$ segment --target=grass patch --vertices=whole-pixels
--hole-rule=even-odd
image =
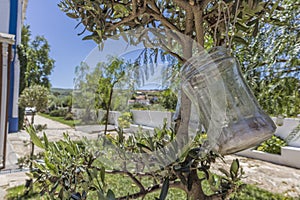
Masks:
[[[253,185],[246,185],[242,190],[235,194],[231,194],[230,200],[299,200],[299,198],[286,197],[286,196],[279,194],[272,193],[263,189],[261,189]],[[121,196],[138,191],[138,187],[134,184],[128,184],[131,182],[129,178],[125,176],[121,175],[109,175],[106,177],[107,185],[115,192],[116,196]],[[8,189],[7,192],[6,199],[10,200],[21,199],[30,199],[28,200],[34,199],[39,200],[44,198],[39,195],[39,191],[35,189],[30,195],[25,197],[23,196],[25,189],[23,185]],[[167,196],[167,200],[186,200],[186,194],[182,190],[176,189],[170,189]],[[152,200],[159,196],[160,191],[156,191],[158,192],[150,193],[145,196],[144,200]],[[98,198],[95,192],[91,191],[89,195],[88,200],[93,200]],[[146,185],[150,186],[152,181],[144,179],[146,180],[141,181]],[[139,200],[143,200],[140,197]]]
[[[25,186],[23,185],[19,185],[21,186],[18,186],[7,189],[7,194],[5,199],[10,200],[38,200],[43,198],[39,195],[39,194],[35,188],[34,191],[29,193],[28,195],[24,196],[25,190]]]
[[[76,124],[77,126],[80,122],[80,120],[65,120],[64,117],[54,117],[44,113],[40,113],[37,115],[39,115],[46,118],[50,119],[54,121],[56,121],[69,126],[71,127],[75,127]]]
[[[273,200],[299,200],[299,198],[286,197],[286,196],[279,194],[273,193],[257,187],[253,185],[246,185],[246,187],[244,188],[236,194],[233,195],[232,194],[230,199],[233,200]]]

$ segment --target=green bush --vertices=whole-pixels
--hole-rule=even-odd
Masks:
[[[260,144],[257,148],[257,150],[269,153],[276,154],[281,154],[281,147],[286,146],[287,144],[284,140],[274,135],[273,134],[272,138],[271,138]]]
[[[65,117],[67,113],[67,110],[61,109],[57,109],[59,110],[54,110],[49,113],[50,116],[55,117]]]
[[[73,114],[69,112],[69,113],[66,114],[64,118],[66,120],[74,120]]]
[[[170,110],[174,110],[176,109],[177,101],[177,97],[176,95],[172,90],[168,89],[164,91],[163,91],[160,98],[160,102],[162,106],[166,109]]]
[[[191,171],[190,164],[196,160],[200,149],[197,144],[193,144],[191,149],[184,153],[183,157],[179,157],[172,163],[158,170],[153,173],[140,175],[132,173],[126,170],[112,170],[110,162],[114,162],[123,161],[123,157],[118,158],[120,154],[112,152],[104,152],[107,159],[102,157],[104,144],[128,150],[132,152],[139,152],[144,153],[157,151],[168,144],[168,156],[163,158],[158,155],[158,160],[154,160],[153,164],[160,162],[164,163],[168,159],[173,159],[172,156],[176,156],[176,150],[178,147],[178,143],[174,141],[175,133],[173,129],[168,129],[166,124],[160,129],[155,129],[154,133],[151,138],[146,134],[137,134],[131,135],[126,139],[123,131],[119,129],[116,137],[112,137],[108,134],[102,140],[92,141],[83,140],[81,141],[72,141],[66,133],[61,141],[49,142],[47,136],[44,134],[42,139],[37,136],[34,130],[28,132],[35,145],[45,150],[43,155],[43,159],[38,161],[33,160],[34,170],[27,174],[32,178],[36,180],[33,185],[33,191],[38,191],[44,197],[52,199],[123,199],[127,198],[129,194],[135,195],[139,193],[139,187],[143,187],[148,193],[145,199],[158,199],[157,197],[168,193],[167,199],[187,199],[183,190],[176,190],[176,194],[166,190],[166,184],[180,183],[180,179],[185,180],[183,176]],[[199,160],[202,169],[198,171],[201,175],[202,189],[207,191],[206,195],[213,195],[217,192],[226,195],[242,189],[241,178],[244,173],[237,158],[232,163],[229,170],[221,168],[219,169],[223,176],[216,176],[208,170],[210,165],[218,157],[215,153],[211,152],[206,155],[205,160]],[[279,200],[283,196],[266,193],[262,190],[249,187],[241,194],[233,194],[231,199],[267,199]],[[163,181],[163,185],[160,194],[156,193],[150,194],[153,187],[160,187]],[[124,166],[121,162],[119,166]],[[187,182],[184,184],[191,184]]]
[[[134,103],[134,104],[130,106],[130,108],[140,110],[148,110],[149,108],[150,107],[144,104],[138,103]]]
[[[124,112],[118,119],[118,124],[120,128],[129,128],[130,126],[130,124],[132,120],[132,113],[130,112]]]
[[[20,168],[25,168],[30,166],[30,163],[32,159],[35,160],[43,159],[44,157],[44,153],[42,152],[40,152],[36,154],[31,157],[30,155],[26,155],[23,157],[18,158],[17,160],[17,164],[19,167]]]

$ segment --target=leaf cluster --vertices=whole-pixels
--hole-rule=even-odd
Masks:
[[[29,133],[33,143],[37,146],[45,150],[42,160],[33,160],[34,169],[28,175],[35,180],[35,184],[40,190],[40,195],[45,195],[52,199],[69,199],[82,200],[87,198],[88,194],[95,190],[99,199],[114,199],[112,191],[107,189],[104,180],[105,179],[104,168],[94,166],[95,156],[86,150],[86,143],[83,141],[72,141],[68,135],[64,133],[64,139],[56,142],[49,142],[45,132],[41,140],[33,129],[28,129],[28,134]]]
[[[261,144],[256,148],[257,150],[269,153],[276,154],[281,154],[281,147],[283,147],[287,145],[286,141],[277,136],[273,135],[272,138],[271,138],[267,140]]]
[[[50,46],[47,40],[44,36],[37,36],[31,41],[31,34],[29,25],[22,26],[22,41],[20,46],[19,44],[19,55],[21,59],[21,75],[23,79],[22,81],[25,83],[24,86],[28,87],[35,84],[42,85],[48,88],[50,88],[49,74],[50,76],[54,66],[55,60],[50,57]]]
[[[96,147],[97,151],[92,151],[91,145],[96,143],[85,140],[81,141],[72,141],[68,135],[64,133],[64,139],[54,142],[49,142],[47,136],[44,134],[41,140],[37,135],[35,129],[28,128],[27,130],[34,144],[39,147],[45,150],[42,160],[33,160],[34,166],[34,170],[28,175],[35,180],[35,184],[40,190],[40,195],[46,195],[51,199],[85,199],[91,195],[97,194],[98,199],[133,199],[144,196],[149,193],[159,190],[161,191],[158,199],[162,200],[166,198],[170,188],[177,188],[187,192],[192,188],[193,179],[199,176],[193,172],[202,172],[204,176],[201,181],[206,181],[213,192],[209,195],[227,195],[236,189],[240,180],[242,173],[238,160],[234,160],[228,173],[224,168],[219,170],[225,174],[225,177],[217,177],[209,171],[210,165],[214,162],[218,155],[212,152],[204,155],[200,145],[196,144],[185,152],[182,156],[176,155],[178,144],[172,142],[175,137],[175,131],[164,126],[162,129],[156,129],[155,133],[151,138],[143,134],[136,137],[132,136],[127,137],[120,129],[117,136],[113,137],[108,134],[106,137],[106,142],[110,142],[119,147],[134,152],[152,153],[163,148],[167,145],[171,145],[164,157],[160,157],[162,163],[166,163],[168,159],[173,159],[177,156],[177,159],[167,165],[163,165],[156,171],[132,173],[124,168],[122,170],[110,169],[102,164],[102,159],[98,156],[109,156],[108,154],[102,155],[101,148]],[[122,174],[128,176],[134,184],[140,188],[140,192],[126,195],[122,197],[115,197],[114,193],[105,180],[106,174]],[[140,177],[149,177],[154,181],[152,186],[147,186],[142,183]]]
[[[38,112],[47,107],[49,94],[49,89],[43,86],[39,85],[33,85],[29,87],[24,89],[19,99],[19,105],[23,107],[35,107],[36,111]]]

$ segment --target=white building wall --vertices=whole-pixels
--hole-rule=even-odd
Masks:
[[[10,0],[0,0],[0,32],[4,33],[8,33],[9,29],[9,24],[10,4]]]
[[[4,139],[7,132],[7,130],[5,130],[6,126],[6,118],[7,92],[7,86],[6,88],[7,82],[7,73],[8,69],[7,62],[7,55],[8,45],[7,43],[3,43],[3,55],[1,55],[2,57],[2,86],[5,86],[1,88],[2,92],[1,103],[1,110],[0,133],[1,133],[0,136],[0,163],[4,163],[2,159],[4,155]]]

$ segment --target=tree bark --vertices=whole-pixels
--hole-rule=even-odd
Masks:
[[[204,47],[203,14],[203,10],[205,5],[195,5],[191,6],[191,9],[187,10],[186,29],[184,34],[192,36],[191,35],[194,28],[196,33],[196,38],[198,45]],[[189,139],[188,129],[190,116],[191,112],[191,101],[188,97],[184,92],[184,90],[181,85],[181,97],[180,116],[179,114],[180,119],[180,123],[177,134],[177,137],[186,137],[182,139]],[[189,176],[189,180],[190,186],[186,184],[186,191],[189,199],[196,200],[211,199],[217,197],[215,196],[209,197],[205,195],[202,189],[201,182],[197,174],[197,169],[195,169],[190,172]],[[184,58],[187,59],[192,57],[192,49],[193,47],[191,42],[186,42],[183,46]]]
[[[111,104],[113,91],[113,87],[111,87],[110,92],[109,101],[107,106],[106,115],[106,119],[105,126],[104,135],[106,135],[107,131],[108,124],[109,114]]]
[[[188,180],[192,182],[192,184],[191,188],[187,188],[187,191],[188,199],[195,200],[205,200],[207,197],[204,193],[202,189],[201,182],[197,174],[197,170],[195,169],[190,172],[189,177],[192,180]]]
[[[35,146],[33,142],[31,141],[33,140],[30,140],[30,144],[31,148],[30,157],[31,163],[30,161],[29,168],[31,172],[32,170],[32,164],[34,153]],[[31,125],[34,126],[34,118],[35,114],[33,110],[32,113],[33,111],[31,118]]]

